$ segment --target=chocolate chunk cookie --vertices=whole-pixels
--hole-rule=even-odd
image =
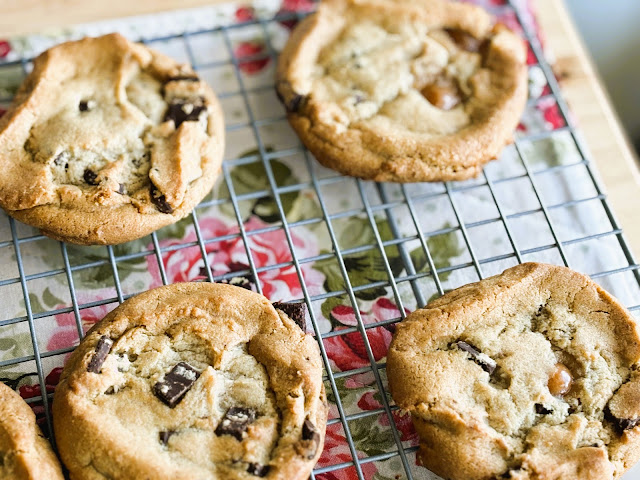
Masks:
[[[484,10],[472,5],[441,0],[324,0],[317,11],[298,25],[280,56],[276,89],[287,111],[289,121],[305,145],[323,165],[348,175],[380,181],[414,182],[468,179],[478,174],[486,162],[496,158],[511,138],[525,105],[527,93],[526,54],[523,41],[504,27],[493,24],[493,20]]]
[[[18,394],[4,384],[0,383],[0,477],[4,480],[64,480],[60,465],[49,443],[43,436],[35,421],[35,415],[31,409]]]
[[[144,236],[187,215],[212,187],[220,168],[224,146],[224,122],[221,108],[213,92],[190,68],[144,46],[130,42],[117,33],[58,45],[39,56],[8,111],[0,120],[0,204],[12,217],[41,229],[43,233],[54,238],[80,244],[116,244]]]
[[[53,409],[56,437],[61,457],[74,479],[152,478],[157,479],[250,479],[258,477],[288,480],[307,479],[322,450],[327,414],[326,399],[322,379],[322,364],[317,343],[307,335],[282,311],[278,311],[262,296],[243,288],[223,284],[181,283],[146,292],[128,300],[93,327],[69,359],[56,390]]]
[[[423,465],[445,478],[455,480],[506,479],[529,480],[609,480],[618,478],[640,458],[640,337],[636,321],[620,303],[586,276],[562,267],[528,262],[507,270],[500,275],[454,290],[411,314],[398,326],[389,351],[387,369],[391,392],[400,408],[411,413],[414,425],[420,437],[419,458]]]

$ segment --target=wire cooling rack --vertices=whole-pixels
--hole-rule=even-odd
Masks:
[[[520,168],[515,174],[494,175],[503,167],[494,161],[477,180],[427,185],[388,185],[350,179],[349,190],[360,206],[335,212],[327,188],[340,187],[346,178],[321,168],[298,142],[289,147],[272,149],[263,138],[264,127],[274,126],[293,139],[281,108],[257,115],[255,99],[264,94],[273,95],[273,83],[254,85],[241,73],[243,65],[276,60],[277,48],[272,44],[271,25],[299,20],[302,14],[282,13],[267,19],[255,19],[210,29],[141,40],[153,47],[168,41],[181,42],[188,58],[196,70],[226,69],[234,75],[238,90],[220,93],[221,101],[232,100],[247,112],[244,122],[227,122],[228,142],[232,147],[237,130],[249,131],[257,147],[251,154],[237,156],[234,149],[223,165],[221,176],[229,194],[204,200],[187,220],[196,236],[190,240],[165,245],[161,232],[151,234],[151,248],[122,254],[116,247],[104,247],[103,256],[79,263],[71,262],[70,246],[58,243],[61,265],[29,274],[29,246],[44,240],[54,242],[32,232],[22,236],[22,224],[7,218],[8,236],[0,245],[0,249],[13,248],[14,258],[0,282],[0,295],[6,295],[9,288],[18,286],[24,303],[24,314],[0,320],[0,328],[27,323],[33,354],[17,355],[0,361],[2,371],[32,364],[37,372],[38,391],[48,395],[32,395],[27,401],[40,409],[44,431],[50,438],[52,386],[46,374],[51,366],[60,365],[73,346],[49,350],[38,338],[38,323],[57,315],[72,315],[79,338],[84,334],[83,316],[86,309],[117,305],[135,293],[124,287],[119,274],[124,264],[143,258],[156,260],[162,285],[175,280],[167,275],[167,255],[186,249],[198,249],[202,265],[209,265],[212,244],[240,239],[248,262],[220,275],[210,268],[201,269],[205,280],[220,281],[241,275],[252,279],[258,292],[263,293],[263,277],[274,270],[292,266],[300,286],[301,297],[272,300],[305,301],[309,309],[309,326],[318,341],[324,363],[326,387],[333,406],[329,426],[339,425],[345,440],[341,454],[320,463],[311,477],[373,479],[369,466],[395,459],[396,478],[424,478],[430,474],[415,465],[416,441],[408,441],[397,426],[398,416],[386,388],[385,365],[374,350],[367,332],[380,328],[389,328],[405,316],[407,305],[414,309],[427,303],[431,294],[440,295],[463,282],[461,278],[481,279],[508,266],[550,253],[549,260],[581,270],[580,255],[594,251],[575,248],[593,241],[619,251],[616,265],[589,263],[601,266],[586,272],[603,284],[615,276],[633,292],[622,299],[633,312],[639,312],[640,272],[593,169],[549,64],[545,61],[541,45],[531,25],[524,21],[520,4],[509,3],[496,8],[511,14],[521,23],[538,68],[548,84],[547,92],[529,103],[554,100],[564,125],[554,129],[516,135],[510,154]],[[362,374],[373,374],[373,386],[379,393],[379,407],[354,411],[346,408],[337,383]],[[325,344],[329,339],[354,334],[360,334],[367,366],[339,371],[333,367]],[[353,424],[371,416],[385,417],[392,448],[378,452],[363,453],[354,442]],[[526,156],[527,145],[560,136],[569,141],[578,155],[567,163],[534,167]],[[600,208],[610,228],[567,239],[562,232],[565,217],[558,211],[577,218],[580,207],[588,204]],[[286,261],[260,265],[250,244],[251,237],[272,232],[281,232],[290,254]],[[79,272],[106,267],[110,272],[111,296],[83,301],[74,284]],[[358,293],[383,287],[395,304],[400,315],[365,322]],[[319,302],[341,296],[353,307],[355,325],[329,331],[321,325]],[[34,308],[33,283],[62,277],[67,280],[70,305]],[[332,259],[343,287],[318,293],[307,285],[305,265]],[[324,225],[330,248],[311,257],[301,257],[296,246],[295,229],[316,224]],[[204,234],[200,214],[210,207],[230,207],[237,222],[237,231],[219,235]],[[342,246],[335,225],[344,218],[365,218],[373,235],[366,243],[347,248]],[[287,195],[305,190],[315,196],[319,210],[315,217],[290,222],[284,203]],[[274,202],[276,217],[269,225],[254,229],[246,228],[243,202],[267,198]],[[379,255],[378,269],[385,274],[373,281],[355,284],[350,271],[352,256],[372,251]],[[260,163],[266,175],[266,188],[239,192],[231,174],[234,167]],[[461,241],[462,261],[441,265],[433,251],[431,239],[454,233]],[[547,201],[548,176],[565,175],[563,182],[580,181],[590,194]],[[299,167],[305,172],[305,181],[283,185],[277,182],[272,159],[297,155]],[[234,34],[249,28],[266,38],[265,50],[240,56],[233,46]],[[451,223],[432,230],[425,225],[423,206],[432,200],[444,201],[451,213]],[[218,35],[223,52],[218,59],[202,63],[193,52],[198,48],[195,39],[202,34]],[[486,255],[482,235],[473,234],[485,227],[503,229],[508,243],[504,252]],[[548,229],[546,239],[533,241],[516,233],[520,219],[537,215]],[[482,189],[495,213],[484,219],[473,219],[467,207],[467,194]],[[514,209],[509,198],[501,194],[501,185],[525,185],[535,202],[526,208]],[[417,245],[424,258],[425,268],[417,268],[408,244]],[[389,248],[396,248],[402,267],[400,276],[388,257]],[[21,65],[25,72],[29,69],[30,57],[3,66]],[[400,221],[398,210],[404,211],[405,224]],[[23,377],[13,377],[15,388]],[[450,275],[464,270],[466,277]],[[426,280],[434,291],[425,291]]]

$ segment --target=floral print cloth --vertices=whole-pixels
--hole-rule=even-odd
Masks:
[[[301,15],[315,8],[311,0],[256,0],[251,4],[229,4],[76,26],[72,28],[0,41],[0,114],[4,112],[35,55],[60,41],[117,31],[193,65],[220,95],[227,121],[227,148],[222,178],[193,215],[146,238],[114,247],[81,247],[62,244],[42,236],[35,230],[0,215],[0,294],[4,305],[0,313],[0,377],[31,402],[45,431],[48,425],[41,394],[54,392],[62,366],[82,334],[126,297],[166,283],[243,277],[272,301],[309,300],[308,330],[318,338],[326,355],[327,389],[331,410],[324,451],[314,478],[326,480],[368,479],[385,480],[408,478],[433,479],[437,477],[416,464],[417,437],[408,418],[395,409],[386,389],[384,362],[396,321],[442,292],[496,273],[517,263],[516,248],[523,261],[563,262],[553,234],[563,241],[566,258],[573,269],[600,276],[596,279],[629,306],[640,304],[638,283],[603,207],[599,195],[534,55],[529,48],[529,104],[516,134],[518,145],[507,147],[499,161],[491,163],[477,180],[444,184],[376,184],[343,177],[320,166],[307,154],[289,127],[273,90],[274,58]],[[538,30],[528,1],[475,0],[517,32]],[[21,260],[29,302],[25,304],[17,258]],[[37,374],[36,352],[41,357],[42,385]],[[437,282],[429,266],[437,268]]]

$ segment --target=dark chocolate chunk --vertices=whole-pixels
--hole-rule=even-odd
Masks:
[[[59,166],[66,162],[67,161],[68,153],[64,151],[62,152],[60,152],[54,159],[54,164],[58,166]]]
[[[179,75],[171,77],[167,79],[166,83],[177,81],[182,81],[195,82],[200,81],[199,77],[197,75],[193,74],[187,74],[183,75]]]
[[[84,170],[83,176],[84,180],[87,184],[92,185],[94,186],[100,184],[97,180],[97,174],[92,170],[88,168]]]
[[[196,102],[192,102],[182,99],[175,99],[171,101],[165,114],[163,121],[173,120],[176,128],[177,128],[185,121],[197,121],[199,118],[201,113],[207,108],[204,104],[204,98],[199,98]]]
[[[548,408],[544,406],[544,405],[540,403],[536,403],[534,406],[537,414],[545,415],[553,413],[553,409]]]
[[[124,184],[120,183],[118,188],[117,193],[124,195],[126,194],[126,186]]]
[[[102,335],[95,348],[95,352],[88,365],[87,370],[88,372],[97,373],[101,373],[101,368],[108,354],[109,354],[113,344],[112,340],[106,336]]]
[[[270,465],[263,465],[256,463],[249,463],[247,470],[247,474],[248,473],[255,476],[262,477],[266,476],[270,469]]]
[[[631,429],[637,426],[640,422],[640,418],[632,419],[622,418],[618,418],[613,415],[608,406],[604,410],[605,419],[613,423],[618,434],[622,435],[625,430]]]
[[[320,435],[315,426],[309,419],[305,419],[302,430],[302,440],[309,441],[311,442],[311,446],[307,454],[307,459],[312,459],[317,452],[318,447],[320,440]]]
[[[81,112],[85,112],[91,110],[93,107],[95,102],[90,100],[89,101],[85,100],[81,100],[79,104],[79,109]]]
[[[227,411],[217,427],[215,431],[215,435],[230,435],[234,437],[239,441],[242,441],[243,435],[247,430],[248,426],[256,420],[256,411],[250,408],[240,407],[230,407]]]
[[[151,201],[161,213],[170,214],[173,212],[173,208],[167,203],[166,198],[155,186],[156,185],[150,184],[150,195]]]
[[[306,321],[305,317],[306,311],[306,307],[305,303],[287,303],[275,302],[271,305],[275,308],[282,311],[292,320],[304,331],[306,330]]]
[[[284,95],[277,86],[276,89],[276,94],[281,103],[285,106],[286,111],[294,113],[299,111],[299,110],[302,105],[303,101],[306,97],[295,92],[291,95],[287,95],[288,99]],[[287,91],[292,91],[287,81],[281,83],[283,89]]]
[[[154,394],[161,400],[171,408],[174,408],[182,399],[201,374],[188,364],[184,362],[179,362],[165,375],[163,380],[156,383],[153,388]]]
[[[454,342],[458,348],[463,351],[469,354],[472,360],[477,364],[485,371],[491,375],[496,368],[496,362],[487,356],[483,354],[477,349],[471,345],[463,341]]]
[[[169,440],[171,436],[175,434],[177,432],[173,431],[169,430],[170,431],[160,431],[159,434],[159,440],[163,445],[167,445]]]

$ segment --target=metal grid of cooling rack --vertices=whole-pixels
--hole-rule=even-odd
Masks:
[[[207,281],[217,281],[244,274],[258,280],[260,273],[293,264],[303,292],[303,299],[309,308],[313,332],[317,339],[357,332],[362,336],[370,366],[345,372],[333,372],[323,342],[318,341],[325,368],[325,378],[334,400],[339,415],[328,422],[341,424],[352,457],[350,461],[317,468],[311,477],[345,468],[354,468],[359,479],[366,479],[361,465],[399,456],[406,478],[415,478],[408,457],[417,448],[404,446],[392,416],[395,407],[390,404],[381,372],[386,366],[376,360],[365,330],[392,324],[402,319],[396,318],[365,325],[359,310],[355,308],[357,327],[321,334],[311,305],[313,301],[346,294],[352,305],[357,306],[356,292],[375,287],[389,287],[401,313],[405,311],[399,289],[399,284],[408,283],[419,307],[427,302],[417,283],[423,277],[431,277],[439,295],[444,293],[440,275],[462,268],[473,268],[479,278],[484,278],[483,264],[510,258],[522,262],[525,255],[556,248],[565,266],[571,266],[565,249],[568,245],[613,236],[624,253],[627,265],[616,269],[590,273],[594,279],[629,271],[640,285],[640,267],[636,263],[598,181],[571,118],[550,65],[545,60],[538,38],[525,23],[516,5],[509,3],[501,8],[512,9],[521,24],[550,89],[547,95],[556,101],[566,126],[555,130],[515,139],[515,148],[525,170],[521,176],[492,180],[483,172],[480,184],[444,183],[444,190],[459,225],[425,233],[419,224],[416,202],[442,193],[414,194],[404,185],[400,186],[402,199],[390,199],[382,185],[374,185],[383,203],[372,205],[365,191],[370,182],[356,180],[358,194],[365,208],[336,214],[329,213],[321,187],[339,181],[341,176],[317,178],[309,153],[301,147],[269,152],[262,139],[259,127],[284,120],[284,115],[257,121],[248,95],[273,87],[247,88],[239,69],[239,64],[254,60],[275,59],[277,54],[270,42],[269,22],[300,19],[300,14],[281,14],[272,19],[263,19],[168,37],[141,39],[146,43],[182,38],[194,69],[199,70],[189,40],[189,36],[205,33],[220,33],[231,59],[215,65],[232,65],[240,90],[219,97],[239,96],[248,113],[249,124],[228,126],[227,131],[250,127],[258,145],[257,154],[225,160],[222,171],[231,198],[206,201],[199,208],[231,202],[239,228],[239,233],[204,240],[195,209],[191,217],[197,241],[161,248],[157,234],[151,236],[154,250],[117,256],[112,246],[107,247],[107,259],[71,266],[66,243],[60,243],[64,268],[26,275],[21,246],[44,238],[40,235],[19,238],[16,222],[10,218],[11,240],[0,243],[0,247],[13,245],[19,277],[0,281],[0,286],[20,283],[27,315],[1,321],[0,326],[27,321],[33,347],[33,355],[0,362],[0,368],[34,360],[41,390],[46,393],[45,374],[42,365],[43,358],[68,353],[72,348],[41,353],[37,339],[35,322],[42,317],[62,313],[73,313],[79,337],[83,336],[80,310],[126,300],[118,273],[118,263],[150,255],[156,256],[163,284],[168,284],[162,253],[197,246],[206,265],[206,244],[241,237],[249,261],[249,269],[216,276],[206,268]],[[561,242],[550,211],[589,201],[600,201],[612,227],[611,230]],[[591,197],[545,205],[538,188],[541,175],[575,166],[584,164],[596,193]],[[522,143],[556,135],[560,132],[568,132],[580,155],[578,163],[550,167],[533,172],[522,152]],[[359,455],[351,435],[348,422],[369,415],[387,415],[397,450],[367,457]],[[376,385],[382,397],[382,408],[351,414],[345,413],[335,379],[369,371],[373,372]],[[69,285],[72,307],[34,313],[30,299],[28,281],[64,274]],[[109,264],[117,297],[88,303],[79,303],[74,285],[73,272]],[[335,256],[345,285],[345,290],[317,295],[310,295],[300,265]],[[248,244],[249,236],[276,230],[283,230],[293,262],[257,267]],[[346,255],[377,249],[382,257],[387,280],[353,287],[344,260]],[[301,259],[296,255],[291,232],[294,227],[314,223],[325,223],[334,252]],[[493,188],[499,183],[511,181],[517,178],[527,178],[539,203],[539,208],[507,215]],[[472,261],[438,269],[428,246],[428,238],[459,230]],[[511,253],[479,259],[468,229],[492,222],[500,222],[504,227],[512,249]],[[521,249],[509,225],[515,218],[536,212],[543,214],[553,237],[553,243]],[[499,217],[466,224],[454,194],[480,186],[487,186]],[[374,243],[350,249],[341,249],[332,222],[338,218],[357,214],[366,215],[375,238]],[[243,225],[240,201],[270,196],[274,199],[281,221],[276,225],[248,232]],[[280,196],[303,188],[311,188],[317,196],[322,214],[319,218],[288,222]],[[302,152],[311,181],[301,184],[278,187],[270,161],[278,156]],[[399,233],[393,210],[399,204],[407,207],[417,233],[416,237],[426,257],[429,269],[426,273],[416,271],[403,244],[408,240]],[[231,167],[261,161],[268,179],[269,189],[236,195],[230,175]],[[249,26],[261,28],[267,43],[267,52],[237,59],[232,47],[230,31]],[[395,277],[384,249],[397,245],[407,273],[402,277]],[[393,235],[392,240],[383,240],[373,215],[380,211],[384,214]],[[46,419],[45,430],[53,431],[48,405],[52,394],[28,399],[30,403],[42,403]],[[19,62],[26,72],[30,58]],[[640,310],[638,304],[627,306],[633,311]],[[256,281],[256,290],[262,294],[260,281]]]

